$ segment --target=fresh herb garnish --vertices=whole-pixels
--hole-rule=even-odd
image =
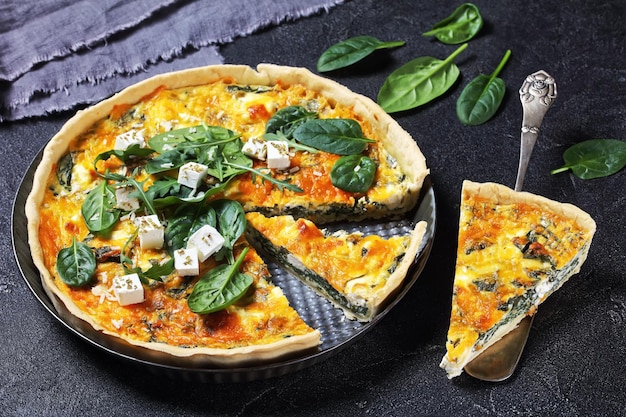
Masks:
[[[506,91],[506,87],[504,81],[497,77],[500,72],[510,57],[511,51],[507,50],[500,63],[491,75],[481,74],[472,80],[463,90],[456,103],[456,110],[457,116],[462,123],[466,125],[479,125],[486,122],[493,116],[500,106]]]
[[[449,16],[443,20],[435,24],[430,31],[423,33],[423,36],[435,36],[441,42],[447,44],[458,44],[469,41],[479,32],[483,25],[483,19],[477,6],[471,3],[465,3],[460,6]]]
[[[234,261],[233,254],[233,249],[236,242],[245,230],[247,223],[244,210],[240,203],[232,200],[220,199],[211,202],[211,206],[214,210],[217,216],[217,229],[225,240],[224,245],[220,251],[216,255],[216,259],[219,260],[226,258],[231,265]]]
[[[420,57],[408,62],[390,74],[385,81],[378,94],[378,104],[388,113],[397,112],[412,109],[429,102],[445,93],[456,81],[460,73],[458,68],[453,61],[463,50],[467,48],[468,44],[464,44],[444,60],[440,60],[432,57]]]
[[[320,72],[325,72],[347,67],[363,59],[371,54],[375,51],[381,49],[396,48],[404,45],[405,41],[399,41],[383,42],[371,36],[357,36],[340,42],[333,45],[323,52],[319,58],[317,64],[317,70]]]
[[[367,191],[371,185],[374,179],[376,170],[376,165],[372,159],[366,156],[360,155],[343,156],[337,160],[330,173],[331,182],[336,187],[348,192],[359,193],[363,193]]]
[[[620,140],[610,139],[593,139],[578,143],[570,147],[564,152],[563,157],[565,165],[560,168],[552,170],[550,174],[556,174],[571,169],[574,174],[582,179],[590,179],[609,176],[619,171],[626,166],[626,142]]]
[[[361,153],[366,147],[368,143],[374,143],[375,141],[364,137],[359,123],[352,119],[310,119],[300,124],[293,133],[294,138],[299,142],[317,149],[330,153],[341,155],[349,155]]]
[[[61,280],[68,285],[74,287],[79,287],[88,284],[92,279],[95,273],[96,265],[96,259],[95,255],[89,246],[81,242],[77,242],[75,235],[72,241],[72,245],[59,251],[57,255],[56,268]]]
[[[195,286],[187,301],[190,310],[199,314],[206,314],[221,310],[227,307],[236,301],[244,295],[252,284],[253,280],[249,275],[239,271],[240,267],[248,251],[248,247],[245,247],[233,265],[224,264],[212,269],[202,276]]]
[[[95,233],[107,234],[117,222],[120,216],[120,210],[115,207],[116,203],[115,193],[112,188],[108,185],[106,180],[102,180],[96,187],[89,192],[81,207],[81,213],[86,225],[90,232]]]

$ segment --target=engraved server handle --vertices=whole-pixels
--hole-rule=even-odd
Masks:
[[[520,156],[517,177],[515,185],[515,191],[521,191],[522,189],[527,167],[544,117],[547,111],[557,96],[557,90],[555,80],[544,71],[541,70],[528,76],[519,91],[521,101],[523,109],[523,116],[521,132],[521,137]]]

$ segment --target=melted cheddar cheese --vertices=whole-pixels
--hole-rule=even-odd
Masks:
[[[450,325],[446,344],[447,353],[441,365],[448,370],[450,376],[456,376],[467,361],[492,343],[496,333],[524,316],[534,314],[536,307],[579,267],[588,248],[592,233],[573,218],[532,201],[520,199],[516,202],[500,202],[494,197],[480,196],[464,187],[461,204],[457,254]]]

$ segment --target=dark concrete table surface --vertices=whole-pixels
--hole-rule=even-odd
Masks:
[[[0,182],[4,195],[0,202],[1,244],[0,268],[0,415],[37,416],[92,415],[123,416],[142,415],[175,416],[209,415],[390,416],[419,415],[464,416],[553,416],[626,415],[626,197],[626,169],[610,177],[584,181],[568,173],[550,176],[550,170],[562,164],[562,152],[570,145],[589,138],[626,139],[626,4],[623,0],[601,1],[582,0],[530,2],[509,1],[476,1],[485,18],[485,27],[456,60],[462,76],[447,94],[422,108],[393,115],[416,140],[427,158],[437,201],[437,232],[428,265],[409,293],[378,325],[357,342],[323,362],[288,375],[250,382],[217,384],[192,382],[166,375],[153,374],[91,346],[68,331],[42,307],[27,286],[16,264],[11,241],[12,203],[31,160],[72,114],[63,114],[0,125]],[[438,365],[444,354],[454,268],[460,192],[462,180],[493,181],[513,186],[516,173],[522,112],[517,91],[526,76],[542,68],[557,79],[559,97],[547,115],[526,177],[525,190],[557,200],[573,203],[591,214],[599,227],[583,270],[541,306],[518,370],[513,377],[502,383],[485,383],[464,375],[450,381]],[[263,62],[306,67],[314,71],[318,55],[331,44],[356,35],[371,35],[383,40],[406,40],[405,47],[379,53],[359,66],[327,75],[357,92],[375,99],[386,76],[401,64],[420,56],[446,57],[456,48],[420,35],[461,3],[433,0],[352,0],[315,16],[271,27],[222,47],[227,63],[253,65]],[[465,127],[456,119],[455,102],[464,85],[480,73],[491,73],[508,48],[513,54],[500,76],[507,84],[507,93],[501,109],[491,121],[479,127]]]

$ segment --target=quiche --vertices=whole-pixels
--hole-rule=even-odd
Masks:
[[[295,219],[291,216],[281,216],[267,217],[257,212],[247,213],[249,240],[271,255],[276,262],[344,311],[347,317],[361,321],[368,321],[372,319],[388,298],[399,286],[416,256],[426,229],[426,222],[418,222],[409,234],[395,236],[385,239],[377,235],[364,235],[359,232],[348,233],[342,230],[332,233],[320,230],[312,221],[303,218]]]
[[[33,178],[33,188],[26,201],[30,250],[47,293],[96,330],[139,346],[179,358],[190,358],[195,366],[237,366],[271,361],[317,349],[321,342],[320,332],[306,324],[272,280],[265,263],[245,234],[247,213],[310,219],[321,224],[348,219],[357,221],[402,216],[414,208],[429,168],[415,141],[394,120],[369,99],[304,69],[262,64],[255,70],[247,66],[227,65],[203,67],[157,76],[132,86],[72,117],[49,142]],[[383,291],[390,294],[399,287],[422,236],[415,233],[398,245],[391,265],[398,270]],[[368,314],[376,313],[376,302]]]
[[[595,229],[595,223],[589,215],[573,205],[554,201],[526,192],[516,192],[500,184],[465,181],[462,190],[457,253],[450,322],[446,344],[447,352],[440,364],[450,378],[460,375],[467,364],[517,326],[523,318],[536,312],[538,306],[580,269],[587,255]]]

